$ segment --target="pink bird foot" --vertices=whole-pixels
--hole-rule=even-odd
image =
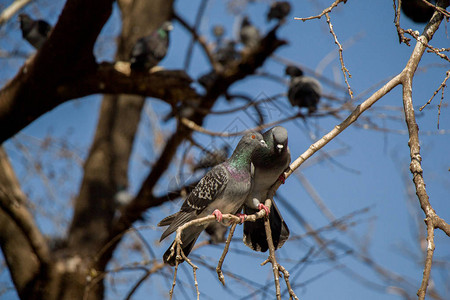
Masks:
[[[268,207],[261,203],[258,205],[258,208],[259,210],[264,209],[266,213],[266,216],[268,216],[270,211]]]
[[[219,212],[221,211],[217,209],[213,211],[213,213],[211,214],[215,216],[217,221],[220,222],[221,222],[223,217],[221,212]]]
[[[235,215],[240,218],[240,223],[242,224],[245,220],[247,216],[246,214],[239,213]]]
[[[280,184],[285,184],[286,177],[285,176],[284,172],[279,176],[278,180],[282,183]]]

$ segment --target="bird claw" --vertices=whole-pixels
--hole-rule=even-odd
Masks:
[[[238,213],[236,216],[240,218],[240,224],[242,224],[245,220],[247,217],[247,215],[246,214]]]
[[[282,183],[280,184],[285,184],[286,177],[285,176],[284,172],[279,176],[278,180]]]
[[[258,209],[260,210],[264,209],[266,213],[266,216],[268,216],[270,211],[268,207],[261,203],[258,205]]]
[[[211,214],[215,216],[217,221],[220,222],[221,222],[223,217],[221,212],[219,212],[221,211],[217,209]]]

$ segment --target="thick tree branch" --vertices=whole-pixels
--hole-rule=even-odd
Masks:
[[[94,94],[126,94],[157,98],[161,99],[171,104],[197,96],[195,92],[190,86],[192,80],[184,71],[174,70],[166,70],[153,73],[129,73],[125,72],[115,65],[108,63],[101,63],[94,71],[65,84],[59,86],[57,96],[61,102]]]
[[[51,261],[49,250],[46,241],[34,222],[32,216],[25,207],[25,196],[22,192],[18,181],[4,149],[0,147],[0,229],[0,244],[4,256],[8,264],[10,273],[19,295],[24,299],[31,296],[33,287],[30,283],[35,281],[39,275],[41,271],[47,272]]]
[[[100,0],[96,1],[84,0],[68,0],[57,23],[51,32],[47,40],[39,51],[20,69],[18,73],[0,92],[0,126],[2,130],[0,134],[0,143],[9,138],[43,114],[60,104],[61,100],[58,96],[58,87],[95,70],[96,65],[93,50],[94,44],[101,30],[112,12],[112,6],[113,0]]]

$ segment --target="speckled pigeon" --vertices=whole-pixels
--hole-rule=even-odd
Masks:
[[[158,64],[165,56],[167,52],[169,44],[169,33],[173,28],[171,22],[165,21],[157,30],[153,31],[150,35],[140,38],[136,43],[132,49],[130,56],[131,69],[137,71],[147,71]]]
[[[262,135],[256,132],[252,132],[244,136],[240,141],[230,158],[226,161],[216,166],[207,173],[199,182],[194,189],[185,200],[179,212],[167,217],[160,222],[158,226],[169,226],[163,233],[160,240],[161,241],[174,232],[182,225],[192,220],[213,214],[219,222],[222,218],[222,214],[239,212],[243,205],[251,189],[251,160],[254,153],[262,148],[267,146],[263,139]],[[201,226],[192,226],[183,231],[181,236],[182,244],[182,249],[185,255],[189,254],[197,239],[201,232],[205,229],[206,225]],[[172,265],[176,265],[176,251],[173,256],[171,252],[172,244],[163,255],[164,262]]]
[[[19,17],[20,22],[20,26],[22,33],[23,38],[29,42],[34,48],[39,49],[43,45],[47,38],[52,28],[50,24],[43,20],[33,20],[29,15],[25,14],[20,14]]]
[[[289,2],[287,1],[276,1],[271,3],[270,9],[267,15],[267,20],[269,23],[272,19],[276,19],[280,21],[285,19],[285,17],[289,14],[291,10],[291,6]]]
[[[312,113],[317,110],[317,106],[321,96],[322,92],[321,84],[314,78],[307,76],[303,76],[303,71],[299,68],[295,66],[288,66],[284,72],[291,77],[288,93],[288,98],[292,106],[304,107],[308,108],[308,113]]]
[[[268,148],[260,149],[255,153],[252,161],[254,168],[254,174],[252,190],[247,199],[244,206],[244,214],[253,214],[262,209],[267,209],[263,203],[266,199],[267,194],[273,184],[279,179],[284,182],[284,172],[288,167],[291,160],[290,153],[288,146],[288,136],[287,131],[284,127],[276,126],[264,133],[263,136]],[[266,252],[268,248],[263,219],[259,219],[255,222],[244,222],[244,232],[243,241],[247,246],[256,251]],[[275,249],[280,248],[289,237],[289,230],[282,217],[274,201],[272,201],[272,207],[268,213],[272,236]]]
[[[261,38],[260,35],[259,30],[253,25],[251,23],[248,17],[246,16],[245,16],[242,21],[240,31],[240,39],[244,46],[251,49],[257,47],[259,44]]]

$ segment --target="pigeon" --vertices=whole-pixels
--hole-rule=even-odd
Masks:
[[[288,93],[288,98],[292,106],[304,107],[308,108],[308,113],[311,114],[317,110],[317,106],[321,96],[322,91],[321,84],[314,78],[308,76],[304,76],[302,70],[295,66],[288,66],[284,72],[291,77]]]
[[[252,25],[248,17],[246,16],[245,16],[242,21],[240,31],[240,39],[244,46],[247,48],[251,49],[256,48],[259,44],[261,38],[260,35],[259,31],[256,27]]]
[[[276,19],[280,21],[284,20],[291,10],[291,6],[289,2],[287,1],[276,1],[271,4],[270,9],[267,15],[267,21],[269,22],[274,19]]]
[[[36,49],[40,49],[46,40],[52,28],[52,26],[44,20],[33,20],[29,15],[25,14],[20,14],[19,17],[20,22],[20,26],[22,33],[23,38],[27,41]]]
[[[279,179],[284,183],[284,172],[289,166],[291,159],[290,152],[288,146],[288,136],[287,131],[284,127],[276,126],[265,132],[263,136],[268,148],[260,149],[255,153],[252,162],[254,169],[254,175],[252,185],[252,189],[244,205],[244,215],[254,214],[261,209],[265,209],[268,214],[272,234],[272,238],[275,249],[280,248],[289,237],[289,230],[280,213],[273,199],[270,212],[264,204],[268,192],[274,183]],[[243,237],[244,244],[256,251],[267,252],[268,246],[263,219],[259,219],[254,222],[244,222]]]
[[[254,153],[267,146],[261,134],[256,132],[252,132],[243,136],[230,158],[226,161],[212,168],[199,182],[183,203],[179,212],[165,218],[159,222],[158,226],[169,226],[163,233],[160,240],[161,241],[174,232],[181,226],[190,221],[213,214],[219,222],[221,221],[223,213],[236,213],[240,211],[251,189],[251,161]],[[192,226],[183,231],[181,236],[183,253],[187,256],[192,249],[199,235],[206,228],[206,224],[201,226]],[[174,241],[163,255],[163,261],[172,266],[176,264],[176,252],[172,253],[171,249]]]
[[[224,144],[222,148],[214,150],[211,152],[207,152],[198,162],[198,163],[193,166],[193,170],[194,172],[198,170],[208,169],[214,167],[214,166],[223,162],[226,160],[229,154],[230,148],[228,144]]]
[[[402,0],[401,7],[404,14],[413,21],[417,23],[427,23],[431,18],[434,12],[433,8],[427,5],[421,0]],[[429,2],[434,4],[437,2],[434,0]]]
[[[136,43],[133,47],[130,56],[131,69],[135,71],[147,71],[158,64],[165,56],[167,52],[169,44],[169,33],[173,28],[171,22],[165,21],[157,30],[153,31],[150,35],[139,38]]]

